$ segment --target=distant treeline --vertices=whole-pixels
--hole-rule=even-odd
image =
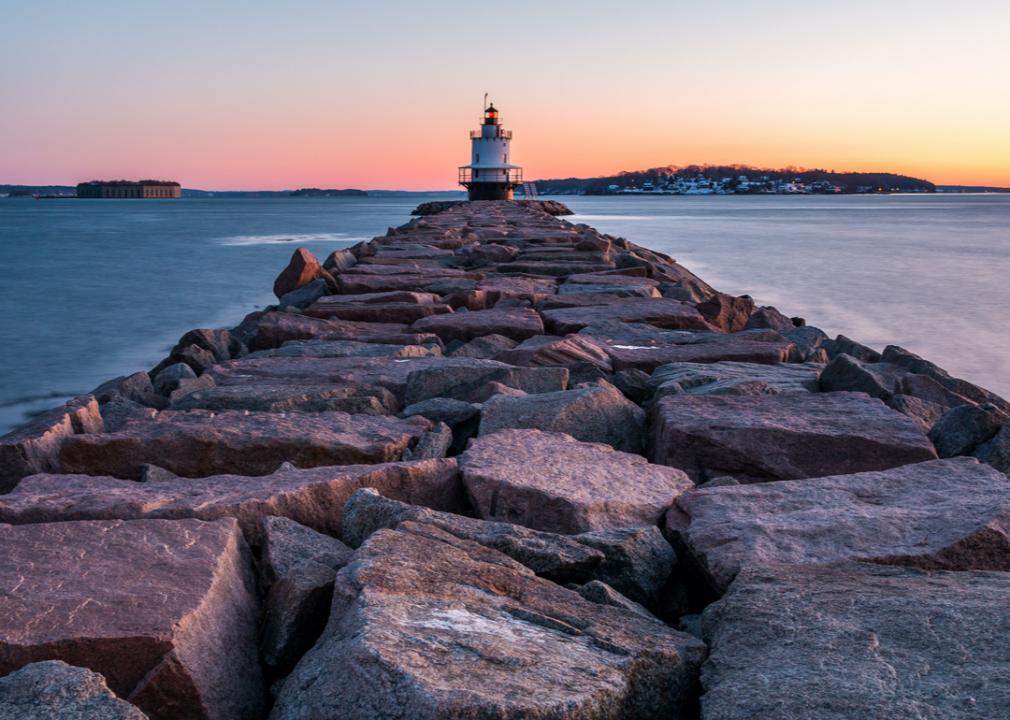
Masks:
[[[267,198],[290,197],[367,197],[370,193],[357,189],[329,189],[305,188],[297,190],[267,191],[212,191],[184,188],[181,195],[187,198]],[[75,196],[77,190],[76,186],[54,185],[44,185],[40,186],[0,184],[0,196],[5,195],[11,197],[54,196]]]
[[[702,176],[710,180],[733,178],[744,175],[753,180],[766,177],[771,180],[791,181],[798,180],[804,183],[823,181],[836,185],[845,193],[898,191],[903,192],[935,192],[935,185],[925,180],[892,173],[837,172],[820,169],[803,169],[792,167],[769,169],[738,165],[691,165],[682,167],[668,166],[639,171],[623,172],[610,176],[587,178],[548,179],[535,181],[539,194],[576,194],[595,195],[608,194],[610,186],[631,187],[640,187],[647,182],[657,185],[666,182],[673,177],[693,177]]]
[[[937,192],[960,193],[1010,193],[1010,188],[1006,187],[982,186],[943,185],[937,185]]]
[[[76,195],[76,186],[51,185],[39,186],[0,184],[0,195],[6,195],[12,197],[31,197],[35,195]]]
[[[304,188],[291,192],[291,196],[300,197],[360,197],[367,196],[368,192],[358,189],[329,189],[307,188]]]

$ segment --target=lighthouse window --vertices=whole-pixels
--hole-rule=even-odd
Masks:
[[[479,163],[480,161],[480,156],[478,152],[476,155],[476,162]]]

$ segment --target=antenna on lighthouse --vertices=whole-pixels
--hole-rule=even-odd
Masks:
[[[488,93],[484,93],[484,100],[481,113],[482,111],[482,114],[487,107],[488,107],[487,100],[488,102]]]

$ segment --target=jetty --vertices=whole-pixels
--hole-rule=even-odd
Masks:
[[[555,201],[494,201],[425,203],[410,222],[321,260],[299,248],[273,284],[278,303],[227,329],[193,329],[150,371],[114,379],[0,438],[0,718],[79,718],[587,720],[926,718],[1010,718],[1010,403],[897,346],[875,350],[743,297],[721,293],[666,255],[564,219],[569,210]]]

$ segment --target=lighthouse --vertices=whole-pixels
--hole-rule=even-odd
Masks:
[[[459,183],[468,189],[469,200],[512,200],[514,187],[522,184],[522,167],[509,163],[511,132],[501,128],[499,112],[492,103],[485,107],[480,129],[470,132],[471,146],[471,164],[459,167]]]

